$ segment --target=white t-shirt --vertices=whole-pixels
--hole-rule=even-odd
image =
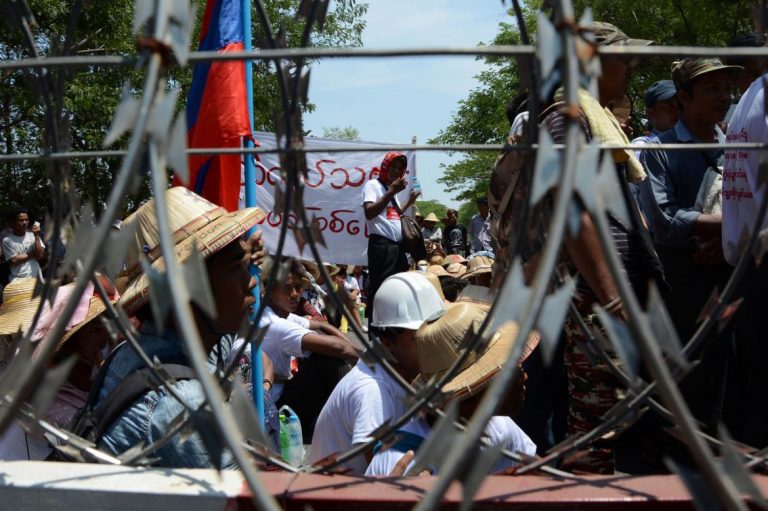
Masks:
[[[751,232],[765,188],[758,189],[758,172],[760,151],[726,150],[723,175],[722,200],[722,239],[725,258],[730,264],[735,265],[740,255],[739,245],[742,229]],[[751,84],[738,103],[728,127],[726,143],[768,142],[768,124],[764,111],[765,106],[763,76]],[[768,221],[764,219],[761,229],[767,228]]]
[[[300,358],[310,354],[302,350],[302,340],[305,335],[311,332],[308,319],[290,313],[286,319],[280,317],[267,305],[262,316],[260,326],[269,326],[262,343],[262,348],[272,361],[276,379],[287,380],[291,378],[291,360],[295,357]],[[272,388],[272,397],[276,401],[280,398],[283,388],[283,383],[276,382]]]
[[[377,366],[370,368],[361,359],[337,385],[323,408],[317,420],[312,441],[311,462],[315,463],[331,454],[346,452],[354,446],[370,440],[370,434],[388,419],[396,419],[405,413],[406,409],[404,402],[406,392],[381,368]],[[361,454],[341,465],[351,471],[350,475],[364,475],[367,465],[365,457]]]
[[[394,206],[390,202],[377,216],[370,220],[366,219],[366,222],[369,234],[376,234],[387,238],[395,242],[402,242],[402,229],[399,215]],[[386,192],[384,185],[377,179],[372,179],[366,182],[363,191],[363,204],[370,202],[374,203],[379,201],[383,197]]]
[[[496,445],[501,443],[505,444],[505,449],[514,452],[520,452],[532,456],[536,455],[536,446],[524,431],[510,418],[506,416],[493,416],[486,426],[484,432],[491,444]],[[405,453],[394,449],[377,451],[365,473],[366,476],[381,477],[389,475],[397,463]],[[416,417],[402,427],[401,430],[414,434],[426,439],[432,431],[425,419],[421,417]],[[503,455],[497,462],[489,473],[493,474],[517,466],[517,463]],[[410,469],[413,465],[413,460],[406,469]]]
[[[32,252],[35,244],[35,236],[31,231],[27,231],[23,236],[18,236],[10,232],[2,239],[2,252],[8,262],[12,258],[18,255]],[[10,279],[23,278],[36,277],[40,270],[38,260],[31,258],[23,263],[16,265],[10,265]],[[42,246],[45,247],[41,239]]]

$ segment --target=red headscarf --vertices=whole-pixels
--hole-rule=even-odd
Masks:
[[[381,166],[379,173],[379,179],[386,184],[390,184],[389,175],[389,169],[393,161],[399,158],[403,158],[407,167],[407,160],[406,156],[402,153],[398,152],[388,152],[384,157],[382,161]]]

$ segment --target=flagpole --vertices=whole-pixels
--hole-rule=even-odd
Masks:
[[[251,349],[252,359],[252,394],[259,420],[263,427],[265,418],[263,392],[263,372],[261,356],[261,348],[255,349],[255,342],[252,341]],[[244,173],[245,207],[256,207],[255,171],[254,156],[245,153],[244,158]],[[251,5],[250,0],[241,0],[241,10],[243,26],[244,50],[248,51],[252,50]],[[249,124],[252,134],[253,130],[253,95],[252,72],[252,60],[245,60],[246,88]],[[256,301],[253,311],[258,310],[260,297],[260,285],[253,289],[253,295]],[[259,282],[260,272],[258,267],[251,265],[250,269],[251,275]],[[253,148],[253,136],[244,138],[243,143],[245,148]],[[250,320],[254,321],[256,312],[253,312]]]

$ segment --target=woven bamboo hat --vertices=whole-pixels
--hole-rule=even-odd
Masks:
[[[476,256],[469,259],[466,272],[460,277],[463,279],[468,279],[474,276],[485,273],[489,273],[492,271],[493,259],[486,256]]]
[[[184,187],[175,187],[166,191],[171,234],[178,263],[184,263],[191,255],[195,244],[203,258],[211,256],[242,236],[246,231],[264,218],[264,212],[258,208],[248,208],[231,212],[208,201]],[[128,281],[124,292],[118,303],[130,316],[149,301],[149,279],[142,271],[140,262],[143,258],[147,259],[155,270],[164,271],[165,264],[160,252],[158,227],[155,212],[155,200],[151,199],[125,220],[122,229],[129,229],[135,224],[135,230],[126,255],[126,264]]]
[[[454,263],[467,264],[467,259],[457,254],[452,254],[444,257],[442,264],[443,266],[447,266]]]
[[[437,223],[439,220],[435,214],[436,213],[432,212],[428,214],[424,219],[425,222],[432,222]]]
[[[11,281],[3,290],[3,302],[0,306],[0,334],[7,335],[14,334],[20,330],[25,331],[29,326],[40,303],[40,297],[33,297],[36,282],[36,278],[18,278]]]
[[[467,272],[467,267],[463,263],[455,262],[444,266],[445,266],[445,269],[448,274],[456,278],[459,278]]]
[[[436,264],[432,264],[426,267],[426,273],[430,273],[438,277],[451,275],[440,265]]]
[[[417,379],[417,383],[424,383],[434,376],[439,377],[447,371],[459,356],[467,333],[471,327],[476,332],[485,318],[489,308],[475,303],[457,302],[447,306],[446,313],[436,321],[424,325],[417,331],[415,336],[418,362],[421,373]],[[506,360],[518,330],[518,326],[515,322],[509,321],[496,331],[480,354],[470,353],[456,376],[444,385],[442,390],[450,400],[464,398],[475,394],[487,386],[500,369]],[[533,332],[527,339],[520,362],[524,361],[538,344],[539,335]]]
[[[67,341],[77,332],[93,320],[99,317],[107,308],[104,302],[98,294],[94,292],[90,299],[88,309],[85,318],[80,322],[65,332],[58,344],[56,350],[60,350]],[[115,287],[106,277],[99,276],[111,303],[116,303],[120,296]]]

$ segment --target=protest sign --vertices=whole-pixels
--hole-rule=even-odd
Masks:
[[[377,178],[379,166],[387,150],[383,148],[379,151],[339,152],[308,152],[306,159],[308,171],[304,189],[304,201],[309,221],[316,217],[326,245],[318,247],[325,262],[353,265],[366,265],[368,235],[362,206],[363,186],[368,180]],[[304,259],[314,259],[307,246],[301,253],[292,228],[298,224],[295,212],[279,213],[274,210],[275,186],[280,182],[280,163],[278,154],[259,154],[255,173],[257,206],[265,211],[266,217],[260,226],[268,253],[277,253],[280,230],[287,217],[288,225],[284,254]],[[334,140],[306,137],[303,141],[309,151],[314,147],[331,146],[355,147],[364,145],[370,147],[372,143]],[[263,149],[275,147],[275,134],[258,132],[253,135]],[[415,157],[414,152],[406,152],[409,175],[414,175]],[[398,196],[398,200],[402,205],[408,200],[411,183]],[[245,196],[241,192],[241,206]]]

